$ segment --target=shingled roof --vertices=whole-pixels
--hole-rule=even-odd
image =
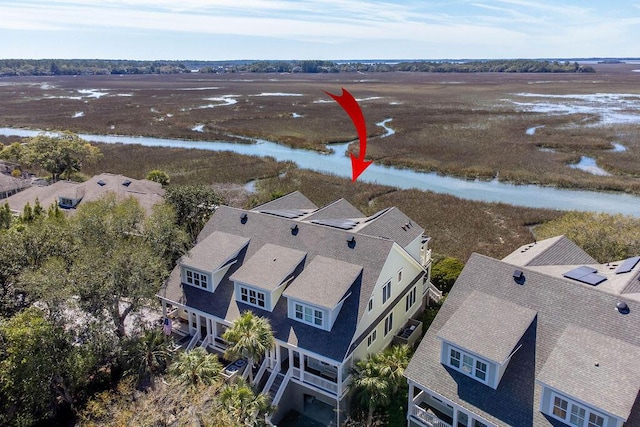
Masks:
[[[500,426],[557,426],[558,422],[542,414],[539,409],[543,381],[594,406],[628,419],[627,425],[639,425],[640,409],[638,394],[640,388],[639,373],[629,373],[628,366],[640,367],[640,302],[629,298],[619,292],[607,291],[557,275],[550,275],[535,269],[494,259],[473,253],[413,357],[405,372],[408,378]],[[448,322],[457,322],[458,312],[480,293],[499,301],[493,306],[496,325],[510,322],[510,306],[517,305],[537,315],[520,340],[521,347],[513,356],[497,389],[493,389],[440,363],[440,334],[447,334]],[[602,360],[601,371],[591,366],[589,372],[605,372],[612,378],[600,384],[596,375],[591,380],[586,372],[576,375],[572,362],[584,366]],[[639,265],[623,279],[632,283],[640,272]],[[615,306],[622,300],[629,306],[628,314],[622,314]],[[524,272],[519,281],[514,279],[514,269]],[[501,306],[500,300],[508,302]]]

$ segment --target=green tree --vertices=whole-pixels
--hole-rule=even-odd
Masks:
[[[74,173],[80,170],[84,163],[95,161],[100,155],[99,149],[85,141],[75,134],[67,131],[55,134],[42,133],[34,137],[27,139],[27,143],[24,146],[24,161],[29,164],[35,165],[40,167],[51,174],[53,182],[58,181],[63,174],[68,179]]]
[[[351,386],[354,390],[356,402],[362,407],[367,408],[367,415],[366,426],[372,426],[375,410],[384,407],[389,404],[391,396],[391,391],[389,383],[385,377],[381,372],[381,365],[371,354],[365,359],[356,362],[352,374]]]
[[[223,339],[229,343],[229,346],[225,352],[225,357],[230,358],[244,358],[248,360],[249,378],[249,382],[253,384],[253,365],[263,357],[267,351],[274,347],[275,341],[272,329],[268,319],[256,316],[250,311],[245,311],[241,316],[234,321],[231,327],[226,330],[223,335]]]
[[[76,285],[80,306],[91,315],[111,322],[119,339],[126,337],[125,321],[130,314],[151,303],[156,303],[155,295],[167,275],[164,259],[144,240],[143,231],[144,211],[133,197],[118,202],[112,193],[99,201],[83,203],[73,219],[72,225],[83,249],[78,254],[71,270],[71,274]]]
[[[165,200],[174,206],[176,212],[178,224],[187,232],[192,242],[195,242],[197,236],[215,210],[223,201],[222,197],[209,187],[202,185],[185,185],[181,186],[169,187],[165,195]]]
[[[168,174],[162,170],[155,169],[151,171],[146,175],[146,179],[149,180],[159,183],[164,187],[168,186],[170,181],[170,178]]]
[[[452,257],[444,257],[434,262],[431,273],[431,282],[440,290],[444,293],[448,293],[451,289],[460,273],[464,267],[463,263],[457,259]]]
[[[72,350],[67,334],[64,329],[49,322],[40,310],[32,307],[23,311],[7,321],[0,322],[1,353],[0,366],[0,393],[3,397],[0,403],[0,424],[5,425],[28,425],[53,417],[61,404],[72,405],[73,398],[68,386],[68,364]]]
[[[0,231],[4,229],[8,229],[11,225],[13,221],[13,216],[10,209],[9,205],[6,201],[2,207],[0,207]]]
[[[173,363],[170,368],[170,372],[176,379],[180,383],[192,388],[196,388],[202,385],[211,385],[219,380],[222,366],[215,354],[208,353],[203,347],[198,347],[186,352],[181,352]]]
[[[174,266],[179,257],[186,253],[189,248],[190,239],[185,231],[177,226],[177,217],[173,206],[167,203],[153,205],[152,213],[145,221],[143,227],[143,233],[145,241],[152,247],[156,249],[156,252],[164,259],[166,267],[170,269]]]
[[[135,377],[139,388],[155,387],[155,378],[166,370],[170,359],[171,354],[168,347],[169,343],[169,339],[164,335],[160,329],[155,328],[145,331],[141,336],[137,336],[129,339],[125,342],[123,355],[125,368],[128,375]]]
[[[20,164],[24,164],[26,161],[26,151],[23,145],[17,142],[15,142],[7,146],[4,146],[0,152],[0,158],[13,162]]]
[[[261,426],[266,425],[264,416],[270,412],[269,398],[265,395],[261,393],[256,393],[243,381],[241,382],[224,385],[219,393],[219,399],[222,406],[231,416],[231,417],[238,425],[247,426]]]
[[[640,251],[640,219],[634,217],[621,215],[611,215],[602,213],[570,212],[556,219],[540,225],[535,228],[536,238],[540,240],[560,235],[564,235],[575,243],[596,260],[601,263],[618,260],[638,255]]]
[[[402,344],[389,347],[379,354],[375,356],[374,360],[379,366],[379,374],[388,381],[391,391],[392,396],[396,394],[398,389],[407,385],[406,379],[404,376],[404,371],[408,365],[411,357],[411,349],[406,345]]]

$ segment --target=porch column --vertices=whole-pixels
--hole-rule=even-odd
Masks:
[[[454,407],[452,419],[453,419],[452,424],[453,427],[457,427],[458,423],[458,413],[459,411],[457,407]]]
[[[336,366],[337,370],[337,395],[338,397],[342,396],[342,378],[343,364],[340,364]]]

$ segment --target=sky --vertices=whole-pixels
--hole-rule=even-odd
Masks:
[[[333,60],[397,59],[458,59],[640,57],[640,1],[596,0],[231,0],[0,0],[0,58],[63,59],[78,58],[160,60],[320,59]]]

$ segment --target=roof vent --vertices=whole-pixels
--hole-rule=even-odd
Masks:
[[[107,185],[106,184],[106,182],[102,180],[100,180],[96,183],[101,186]]]
[[[132,182],[133,181],[126,179],[128,180],[123,181],[122,184],[123,186],[128,187]]]
[[[248,217],[247,213],[242,213],[240,216],[241,223],[244,224],[247,222],[248,218]]]
[[[351,236],[347,241],[348,247],[352,249],[355,248],[356,244],[356,241],[354,236]]]
[[[521,285],[524,284],[525,278],[523,271],[517,269],[513,272],[512,276],[514,280],[516,283]]]
[[[291,230],[291,234],[294,235],[294,236],[298,234],[299,230],[299,228],[297,224],[293,224],[290,228]]]
[[[616,308],[620,314],[627,314],[631,311],[630,310],[628,306],[625,302],[621,301],[620,300],[617,304],[616,302]]]

